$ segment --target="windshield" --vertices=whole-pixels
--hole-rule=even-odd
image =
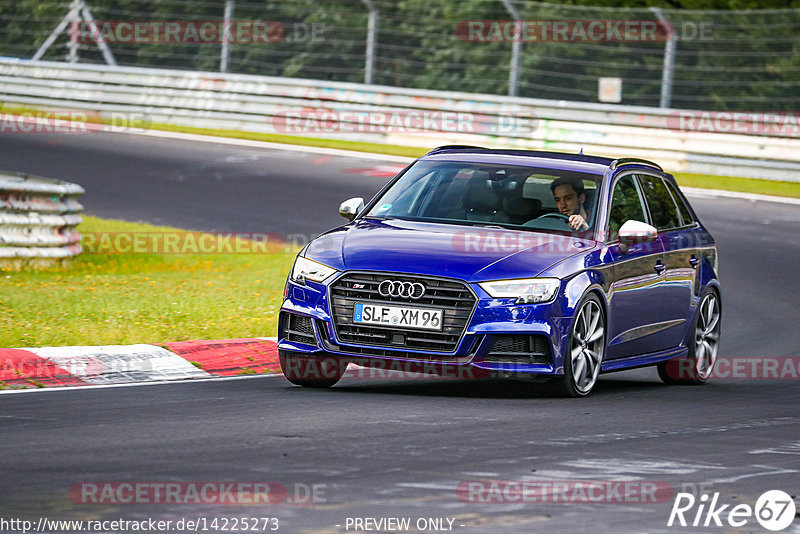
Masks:
[[[460,224],[497,226],[526,230],[553,232],[573,232],[566,222],[571,214],[581,214],[585,220],[589,230],[593,230],[600,176],[585,173],[525,166],[466,162],[443,162],[421,161],[408,170],[390,189],[386,191],[368,212],[365,217],[391,218]]]

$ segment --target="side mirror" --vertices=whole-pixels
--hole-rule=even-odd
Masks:
[[[355,197],[342,202],[339,208],[339,214],[349,221],[352,221],[361,211],[365,206],[363,198],[359,197]]]
[[[658,235],[657,229],[649,224],[634,220],[627,220],[620,228],[618,234],[621,252],[627,253],[632,245],[637,244],[654,242]]]

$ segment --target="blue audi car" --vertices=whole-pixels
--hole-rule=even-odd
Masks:
[[[564,396],[583,397],[592,391],[600,373],[655,364],[665,383],[703,384],[712,372],[720,338],[721,300],[716,244],[672,178],[655,163],[635,158],[614,159],[587,155],[459,146],[437,147],[405,168],[366,204],[360,197],[343,202],[339,211],[349,222],[316,238],[299,253],[286,284],[280,316],[278,352],[285,377],[300,386],[331,387],[341,378],[349,362],[368,367],[457,376],[530,378]]]

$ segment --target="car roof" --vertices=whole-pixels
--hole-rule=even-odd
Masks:
[[[622,165],[638,166],[650,169],[654,168],[663,173],[661,167],[652,162],[635,158],[621,158],[617,159],[599,156],[556,152],[513,149],[491,149],[482,147],[459,145],[450,145],[435,148],[420,158],[420,160],[449,161],[465,161],[483,163],[535,166],[545,168],[566,170],[596,174],[604,174],[609,168],[613,170]]]

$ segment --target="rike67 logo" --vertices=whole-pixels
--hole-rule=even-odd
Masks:
[[[720,504],[719,499],[719,493],[715,492],[710,498],[708,494],[702,494],[698,499],[691,493],[678,493],[673,504],[667,526],[696,527],[721,527],[726,526],[738,528],[747,526],[754,519],[759,523],[761,527],[770,531],[780,531],[789,527],[796,516],[796,506],[791,496],[782,490],[771,490],[761,494],[753,507],[748,504]]]

